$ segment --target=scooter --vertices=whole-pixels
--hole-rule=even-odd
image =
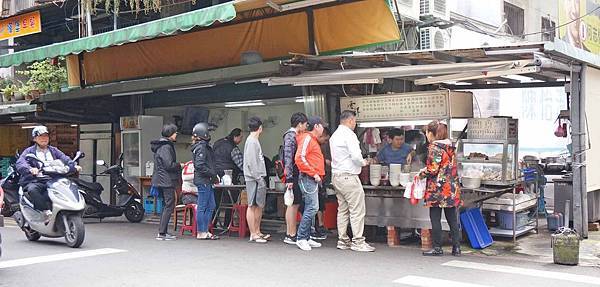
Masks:
[[[123,173],[122,161],[123,156],[121,153],[119,164],[115,165],[109,167],[103,160],[98,160],[95,164],[108,168],[99,174],[109,175],[116,183],[110,188],[118,194],[118,205],[112,205],[102,202],[101,195],[103,188],[99,183],[89,182],[79,179],[72,179],[79,187],[80,192],[85,200],[86,204],[86,208],[84,212],[84,218],[99,218],[100,220],[107,217],[119,217],[124,214],[128,221],[134,223],[138,223],[142,221],[144,217],[144,209],[140,193],[124,178]]]
[[[4,192],[4,206],[1,211],[0,214],[6,217],[11,217],[15,212],[20,210],[19,203],[19,181],[20,177],[16,169],[16,163],[11,163],[9,167],[8,173],[7,177],[3,178],[0,182],[0,188],[2,188]],[[17,160],[19,158],[19,154],[17,152],[16,156]]]
[[[43,236],[53,238],[64,237],[67,245],[73,248],[79,248],[85,239],[85,230],[82,217],[85,206],[85,202],[80,194],[76,184],[67,177],[71,174],[69,166],[73,164],[78,160],[84,157],[84,153],[78,152],[71,163],[66,164],[59,160],[55,160],[49,163],[45,163],[32,154],[25,155],[30,160],[36,161],[40,167],[41,179],[47,180],[47,192],[52,204],[52,214],[48,218],[42,211],[35,210],[27,192],[20,188],[19,192],[20,198],[19,204],[20,210],[14,213],[13,217],[20,228],[24,231],[26,238],[30,241],[37,241]]]

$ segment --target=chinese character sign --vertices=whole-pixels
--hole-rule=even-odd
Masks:
[[[41,32],[41,19],[39,10],[34,12],[28,13],[7,18],[0,21],[0,40],[8,39],[37,33]]]

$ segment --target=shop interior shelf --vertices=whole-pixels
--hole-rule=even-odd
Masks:
[[[513,230],[500,229],[500,228],[493,227],[489,229],[489,231],[492,236],[505,237],[513,237]],[[516,230],[515,231],[515,235],[518,237],[536,229],[535,221],[533,221],[528,224]]]

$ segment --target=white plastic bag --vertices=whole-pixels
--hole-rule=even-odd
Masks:
[[[411,201],[417,201],[421,199],[423,199],[426,187],[426,179],[421,179],[417,176],[413,177],[413,181],[408,183],[405,189],[404,196],[406,198],[411,199]]]
[[[285,192],[284,195],[284,204],[287,206],[292,206],[294,201],[294,196],[292,188],[290,188],[288,187]]]

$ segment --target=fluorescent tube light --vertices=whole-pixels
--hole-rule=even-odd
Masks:
[[[214,83],[208,83],[210,84],[206,84],[191,86],[181,87],[168,89],[167,91],[170,92],[186,90],[196,89],[213,87],[217,85]]]
[[[12,121],[22,121],[26,120],[26,117],[24,116],[12,116],[10,117]]]
[[[246,101],[234,102],[229,102],[225,103],[225,107],[244,107],[261,106],[265,106],[265,104],[263,101],[259,100],[254,100],[250,101]]]
[[[415,121],[398,121],[366,122],[362,122],[358,123],[359,128],[360,127],[366,128],[375,127],[391,127],[410,126],[414,126],[425,125],[429,124],[432,120],[417,120]]]
[[[310,82],[298,82],[291,84],[294,86],[314,86],[335,85],[341,85],[362,84],[381,84],[383,83],[383,79],[358,79],[354,80],[338,80],[334,81]]]
[[[146,91],[140,91],[128,92],[112,94],[112,97],[116,97],[127,96],[135,95],[148,94],[153,92],[152,90],[148,90]]]
[[[38,126],[36,125],[29,125],[27,126],[21,126],[22,129],[32,129]]]

